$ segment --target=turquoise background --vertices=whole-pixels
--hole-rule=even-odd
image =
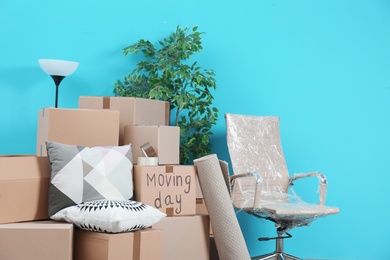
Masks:
[[[204,51],[195,56],[202,67],[215,69],[218,88],[215,92],[215,105],[220,109],[220,117],[212,139],[214,152],[222,159],[229,160],[226,145],[224,113],[280,116],[282,140],[290,174],[320,170],[329,178],[327,204],[339,206],[341,214],[317,220],[311,226],[292,229],[293,239],[287,240],[285,248],[288,253],[305,258],[323,258],[361,260],[374,259],[390,259],[390,209],[389,205],[390,189],[390,105],[390,1],[381,0],[352,0],[340,1],[298,0],[194,1],[164,0],[124,1],[95,1],[1,0],[0,6],[0,154],[35,154],[37,111],[43,107],[54,106],[54,85],[52,79],[43,73],[38,64],[38,58],[66,59],[81,62],[78,70],[60,84],[59,107],[76,109],[79,95],[113,95],[113,83],[135,67],[136,58],[122,56],[122,49],[142,38],[155,42],[175,30],[177,25],[186,26],[199,25],[199,30],[204,32]],[[256,219],[243,213],[237,213],[251,256],[274,251],[274,242],[257,242],[259,236],[274,235],[273,225]],[[317,194],[316,182],[301,182],[296,189],[313,201]]]

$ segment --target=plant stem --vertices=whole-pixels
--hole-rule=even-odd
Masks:
[[[178,124],[179,120],[180,109],[177,107],[176,114],[175,119],[176,117],[175,124],[177,126],[179,126],[179,122]]]

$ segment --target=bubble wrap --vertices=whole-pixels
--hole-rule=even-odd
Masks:
[[[226,114],[227,139],[227,143],[232,165],[234,175],[231,178],[232,187],[231,192],[232,203],[236,209],[241,210],[260,217],[269,218],[273,220],[286,231],[296,226],[309,225],[316,217],[339,213],[339,208],[325,206],[326,187],[327,183],[324,175],[318,172],[296,175],[290,178],[287,167],[281,144],[279,125],[279,118],[271,116],[257,116]],[[319,204],[309,204],[304,201],[295,193],[293,189],[289,188],[293,181],[306,177],[317,177],[319,180]]]

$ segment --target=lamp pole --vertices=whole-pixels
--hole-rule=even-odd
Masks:
[[[58,108],[58,98],[59,86],[61,82],[65,77],[65,76],[54,75],[50,75],[54,81],[54,82],[56,86],[55,104],[55,108]]]

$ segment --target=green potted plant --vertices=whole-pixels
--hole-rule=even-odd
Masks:
[[[204,69],[195,62],[189,61],[192,55],[203,50],[201,38],[204,32],[197,32],[198,27],[184,28],[178,26],[174,32],[160,40],[156,46],[149,41],[143,39],[123,49],[124,56],[141,53],[144,57],[137,64],[134,70],[126,75],[123,80],[118,80],[114,85],[114,95],[119,96],[127,96],[169,101],[171,106],[171,125],[180,126],[180,164],[189,164],[191,160],[211,153],[210,135],[213,135],[212,129],[218,118],[218,109],[212,106],[213,96],[211,91],[216,89],[215,72],[211,69]]]

